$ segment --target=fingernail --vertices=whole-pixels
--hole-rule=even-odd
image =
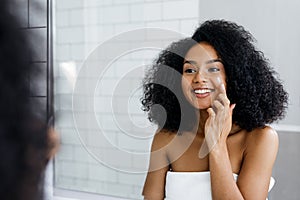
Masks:
[[[232,108],[233,110],[236,106],[236,104],[232,104]]]

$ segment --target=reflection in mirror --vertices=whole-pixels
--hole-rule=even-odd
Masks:
[[[53,63],[54,77],[55,127],[61,135],[61,149],[55,160],[55,181],[54,185],[56,191],[75,191],[106,196],[113,196],[117,198],[136,199],[141,199],[149,164],[151,144],[155,133],[160,127],[148,121],[148,113],[143,111],[140,100],[143,95],[143,79],[146,73],[153,65],[160,52],[173,42],[192,35],[199,23],[211,18],[216,19],[223,18],[234,21],[243,25],[256,37],[258,49],[262,49],[266,56],[279,74],[290,96],[291,105],[289,106],[286,118],[275,127],[280,137],[284,137],[285,130],[295,127],[293,132],[299,133],[300,120],[297,116],[300,111],[299,100],[300,93],[293,88],[300,81],[295,75],[298,69],[288,66],[295,66],[290,60],[296,60],[300,50],[293,44],[299,42],[300,28],[295,21],[292,26],[286,23],[287,19],[292,20],[297,19],[296,8],[296,2],[285,5],[281,3],[255,1],[251,3],[225,3],[213,1],[205,1],[205,9],[199,0],[142,1],[138,0],[110,1],[63,1],[53,0],[54,42],[54,54]],[[274,175],[278,185],[278,180],[283,180],[290,187],[285,187],[288,192],[296,196],[298,190],[292,188],[298,182],[288,183],[283,177],[283,171],[275,166]],[[155,104],[151,107],[158,112],[162,124],[166,123],[168,111],[163,105]],[[269,195],[274,199],[284,199],[279,193],[280,188],[274,187]],[[276,161],[280,166],[284,166],[284,157],[279,148],[279,156]],[[219,79],[212,79],[212,87],[217,88]],[[172,144],[174,148],[181,142],[179,137]],[[242,106],[237,103],[233,112],[240,110]],[[231,133],[239,131],[239,127],[234,125]],[[272,6],[270,10],[263,10],[264,6]],[[183,142],[191,142],[192,135]],[[178,157],[179,153],[173,155],[174,162]],[[200,87],[198,96],[204,95]],[[214,101],[215,97],[209,100],[210,106]],[[298,149],[294,149],[286,152],[293,153]],[[294,163],[295,167],[299,163],[295,158]],[[211,151],[212,148],[204,153],[201,157]],[[196,156],[199,161],[199,149]],[[238,166],[234,172],[239,173]],[[226,84],[226,90],[231,86]],[[190,169],[195,172],[200,169]],[[277,36],[284,34],[284,38]],[[218,93],[222,93],[220,86]],[[292,173],[297,174],[295,168]],[[216,7],[216,2],[221,7]],[[291,45],[290,40],[295,41]],[[244,75],[241,79],[247,79]],[[187,75],[186,81],[190,80]],[[295,30],[289,32],[284,30]]]

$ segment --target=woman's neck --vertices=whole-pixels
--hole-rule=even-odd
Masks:
[[[199,121],[197,131],[197,135],[201,137],[204,137],[205,135],[205,124],[208,117],[208,112],[205,110],[200,110],[199,113]]]
[[[208,110],[199,110],[199,121],[197,129],[197,135],[202,138],[206,137],[205,136],[205,124],[207,119],[209,115],[207,111]],[[243,129],[239,127],[239,126],[234,123],[233,122],[232,127],[230,133],[230,135],[234,134],[240,131],[241,130]]]

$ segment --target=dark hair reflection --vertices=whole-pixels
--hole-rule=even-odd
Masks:
[[[48,146],[47,125],[40,116],[41,105],[31,105],[29,95],[29,74],[39,75],[39,71],[33,68],[30,62],[33,55],[33,51],[29,41],[24,30],[20,29],[19,13],[12,13],[17,9],[11,9],[14,2],[6,0],[2,0],[0,8],[0,104],[0,155],[2,159],[0,166],[0,193],[1,199],[10,200],[29,200],[42,199],[42,184],[41,182],[48,157]]]

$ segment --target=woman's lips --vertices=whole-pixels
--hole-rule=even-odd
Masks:
[[[196,97],[199,98],[204,98],[210,95],[210,93],[214,91],[213,89],[203,88],[196,88],[198,89],[194,89],[193,91]]]

